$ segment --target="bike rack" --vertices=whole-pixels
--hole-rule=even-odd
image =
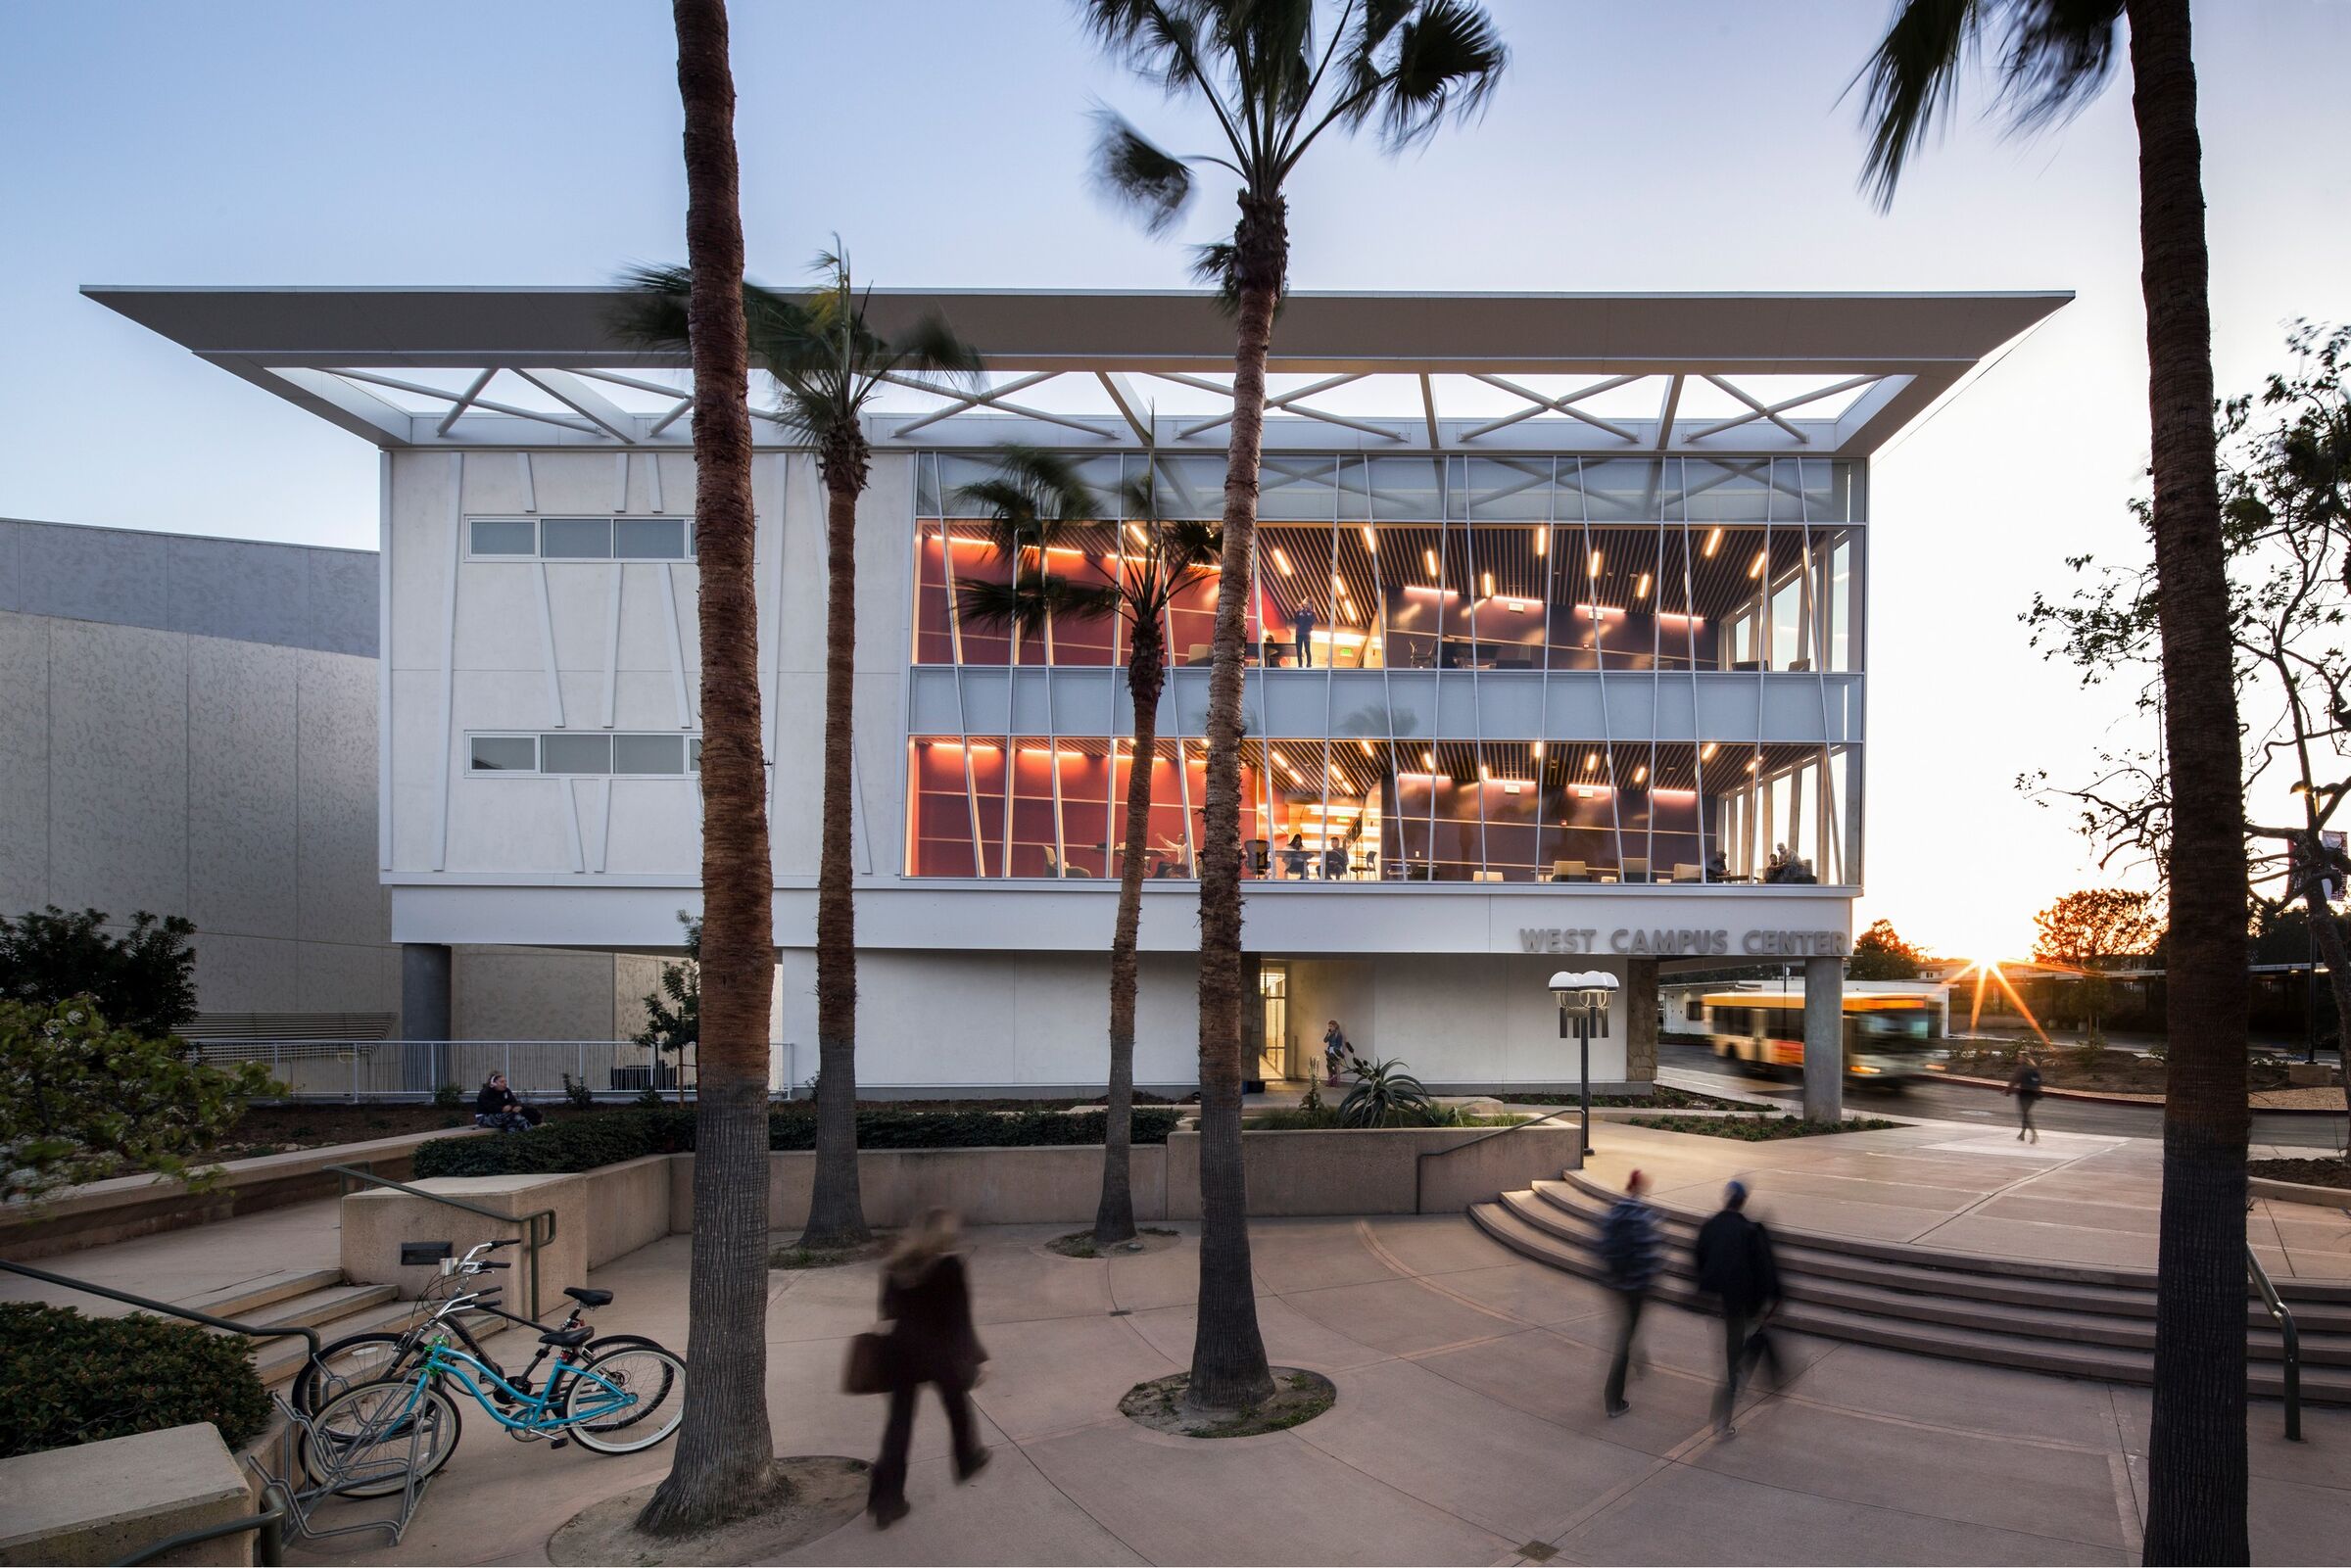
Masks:
[[[557,1215],[551,1207],[516,1217],[352,1166],[336,1164],[323,1167],[341,1177],[343,1194],[348,1195],[355,1181],[393,1190],[493,1220],[501,1225],[518,1227],[529,1265],[529,1316],[536,1321],[541,1315],[539,1255],[542,1248],[552,1244],[557,1233]]]

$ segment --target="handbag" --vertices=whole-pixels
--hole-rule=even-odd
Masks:
[[[894,1350],[890,1336],[875,1329],[854,1335],[849,1342],[843,1367],[841,1391],[852,1396],[888,1393],[891,1386],[889,1371]]]

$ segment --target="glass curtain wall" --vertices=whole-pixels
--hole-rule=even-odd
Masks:
[[[1397,721],[1243,744],[1245,874],[1283,880],[1846,881],[1858,864],[1845,836],[1852,748],[1770,743],[1758,693],[1746,731],[1703,720],[1682,734],[1554,739],[1487,733],[1476,683],[1599,677],[1610,676],[1684,676],[1721,681],[1743,675],[1857,672],[1862,526],[1852,465],[1822,458],[1397,458],[1280,455],[1267,458],[1258,546],[1247,601],[1246,662],[1284,682],[1341,671],[1431,670],[1446,692],[1464,682],[1481,734],[1427,742],[1398,732]],[[912,739],[907,870],[913,876],[1116,878],[1129,743],[1101,736],[965,736]],[[914,657],[917,666],[1115,668],[1125,661],[1124,630],[1115,617],[1065,617],[1024,633],[963,614],[958,589],[1038,566],[998,552],[960,491],[993,471],[984,457],[920,454]],[[1078,582],[1114,582],[1157,521],[1214,517],[1221,505],[1222,458],[1188,455],[1158,460],[1159,519],[1110,516],[1065,532],[1040,564]],[[1163,710],[1148,876],[1191,876],[1205,795],[1205,741],[1180,736],[1179,703]],[[1180,592],[1162,630],[1178,668],[1208,664],[1218,577],[1212,570]],[[1111,506],[1144,460],[1134,454],[1088,458],[1088,476]],[[1820,686],[1822,732],[1844,695]],[[1246,722],[1263,731],[1262,697]]]
[[[1376,741],[1360,738],[1243,738],[1244,876],[1307,881],[1723,882],[1739,885],[1840,880],[1846,871],[1843,802],[1847,749],[1678,742]],[[1125,793],[1135,760],[1130,741],[1063,736],[920,737],[910,741],[908,874],[923,877],[1117,879],[1123,866]],[[1158,742],[1144,875],[1155,879],[1190,878],[1199,841],[1207,764],[1202,739]]]

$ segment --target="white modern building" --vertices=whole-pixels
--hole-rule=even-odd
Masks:
[[[1659,965],[1799,960],[1814,990],[1834,992],[1864,878],[1870,455],[2067,294],[1674,296],[1296,294],[1275,341],[1246,680],[1247,942],[1263,1001],[1251,1030],[1268,1077],[1304,1064],[1333,1017],[1357,1045],[1446,1086],[1557,1085],[1575,1076],[1544,981],[1569,953],[1629,982],[1593,1061],[1604,1082],[1650,1076]],[[400,943],[643,951],[666,946],[696,892],[698,819],[692,392],[679,360],[628,346],[608,327],[616,297],[599,290],[100,290],[95,299],[382,450],[379,863]],[[959,585],[1005,574],[962,494],[1010,441],[1083,457],[1106,515],[1053,569],[1098,582],[1154,522],[1220,514],[1230,364],[1230,323],[1198,293],[938,292],[877,295],[885,325],[936,309],[986,355],[988,375],[968,387],[904,377],[870,420],[877,456],[860,516],[856,788],[861,1082],[882,1089],[1074,1089],[1103,1082],[1107,961],[1129,733],[1121,628],[1105,619],[1015,637],[963,616]],[[813,463],[768,423],[756,481],[762,685],[770,746],[783,1084],[813,1071],[813,940],[824,592],[821,499]],[[1175,669],[1159,715],[1137,1081],[1164,1090],[1193,1083],[1196,891],[1212,577],[1169,612]],[[1155,463],[1160,517],[1121,516],[1118,481]]]

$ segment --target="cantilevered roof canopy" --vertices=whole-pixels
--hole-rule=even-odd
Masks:
[[[2072,299],[2067,291],[1971,294],[1292,294],[1285,303],[1270,366],[1269,451],[1863,455],[1927,408],[1976,365]],[[686,447],[693,397],[682,356],[631,345],[609,326],[621,294],[609,289],[200,289],[86,287],[86,295],[226,369],[384,447]],[[1229,418],[1232,324],[1207,292],[1032,291],[876,291],[870,309],[883,332],[936,310],[984,354],[989,371],[969,385],[916,373],[895,378],[869,424],[879,447],[967,447],[1013,439],[1083,450],[1223,448]]]

